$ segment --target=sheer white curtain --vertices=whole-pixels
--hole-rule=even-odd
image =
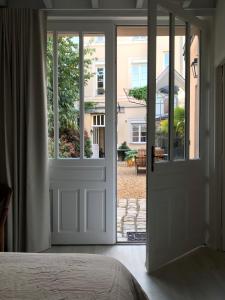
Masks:
[[[46,17],[42,11],[27,9],[10,9],[6,8],[0,10],[0,181],[12,187],[13,191],[13,198],[7,226],[7,251],[27,251],[31,252],[42,251],[50,246],[50,215],[48,173],[47,132],[47,104],[45,70],[45,57]]]

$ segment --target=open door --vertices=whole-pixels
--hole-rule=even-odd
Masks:
[[[199,246],[204,243],[204,174],[203,155],[200,146],[202,141],[200,133],[201,122],[200,117],[200,87],[201,74],[200,69],[200,39],[201,35],[200,22],[188,17],[186,13],[182,14],[181,10],[173,10],[173,7],[168,6],[167,1],[159,1],[164,3],[161,7],[157,6],[156,1],[149,0],[149,22],[148,75],[148,161],[147,192],[148,198],[147,209],[148,213],[147,222],[148,241],[147,246],[147,270],[151,272],[172,260]],[[167,43],[168,51],[161,50]],[[173,13],[179,11],[180,15]]]

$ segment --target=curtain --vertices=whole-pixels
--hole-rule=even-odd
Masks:
[[[45,70],[45,55],[46,17],[43,11],[27,9],[11,9],[5,8],[0,10],[0,181],[9,185],[13,190],[12,204],[7,223],[7,251],[19,251],[38,252],[44,250],[50,246],[50,213],[48,173],[47,124],[47,104]]]

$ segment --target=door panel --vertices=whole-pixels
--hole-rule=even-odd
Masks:
[[[70,190],[65,191],[61,190],[59,196],[58,208],[59,222],[59,232],[73,232],[71,231],[78,232],[79,230],[79,200],[79,192],[78,190],[68,191]]]
[[[152,270],[153,270],[173,259],[198,246],[204,243],[204,184],[202,174],[202,167],[200,162],[193,161],[188,163],[181,163],[181,165],[164,167],[164,170],[156,167],[154,178],[152,182],[151,196],[150,201],[152,214],[149,221],[150,237],[150,250],[149,263]]]

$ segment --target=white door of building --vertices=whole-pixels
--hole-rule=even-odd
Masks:
[[[201,53],[200,48],[201,31],[199,27],[200,23],[192,18],[188,18],[188,14],[182,14],[180,10],[181,15],[173,14],[178,11],[172,6],[168,6],[168,1],[162,1],[161,9],[157,7],[158,1],[149,0],[149,75],[148,128],[148,200],[147,229],[148,233],[147,252],[147,268],[150,272],[204,243],[205,196],[204,151],[200,146],[203,142],[201,134],[201,123],[204,110],[200,95],[204,88],[204,82],[200,72]],[[158,96],[165,99],[166,114],[160,118],[156,116],[156,105]],[[159,57],[161,43],[169,43],[169,60],[163,64],[163,57]],[[163,149],[163,160],[155,156],[155,147]],[[160,70],[164,75],[164,79],[156,77]],[[163,9],[163,2],[166,9]]]
[[[83,22],[71,22],[49,21],[48,50],[48,72],[53,74],[52,80],[50,74],[48,85],[53,87],[53,91],[49,88],[49,93],[53,93],[53,100],[50,104],[54,116],[53,125],[49,127],[52,149],[50,161],[50,189],[52,204],[52,244],[113,244],[116,240],[115,223],[116,219],[115,170],[116,159],[115,154],[116,145],[115,132],[115,121],[114,72],[113,66],[114,48],[113,44],[115,39],[111,24],[99,22],[91,23],[87,21]],[[100,119],[104,116],[104,130],[99,138],[99,145],[93,144],[93,116]],[[99,66],[104,67],[104,74],[96,74]]]

